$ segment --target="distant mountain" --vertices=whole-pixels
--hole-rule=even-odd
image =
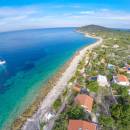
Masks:
[[[130,32],[130,29],[125,29],[113,28],[109,28],[97,25],[88,25],[86,26],[80,27],[76,30],[83,32],[89,32],[90,33],[104,31],[123,31],[124,32],[125,31]]]
[[[105,27],[97,25],[87,25],[89,26],[85,26],[78,28],[79,31],[86,32],[86,31],[89,32],[104,31],[112,30],[112,29]]]

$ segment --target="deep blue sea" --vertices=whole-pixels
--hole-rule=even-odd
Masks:
[[[29,30],[9,32],[0,33],[0,59],[5,60],[6,64],[0,66],[0,130],[5,130],[6,125],[11,123],[13,119],[20,115],[36,97],[41,87],[53,74],[57,72],[59,68],[65,64],[75,53],[77,51],[83,47],[90,44],[94,43],[97,39],[86,38],[81,34],[75,31],[75,28],[56,28],[54,29],[41,29]]]

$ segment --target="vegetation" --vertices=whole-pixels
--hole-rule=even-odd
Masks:
[[[43,128],[45,125],[44,121],[43,123],[40,123],[40,130],[43,130]]]
[[[96,109],[99,114],[100,114],[99,119],[100,129],[103,130],[112,130],[110,129],[119,130],[129,130],[130,128],[130,123],[129,125],[130,119],[130,104],[130,97],[128,93],[128,87],[121,86],[116,84],[114,84],[111,82],[112,80],[113,75],[122,74],[126,75],[130,80],[130,74],[129,76],[126,72],[122,71],[122,69],[126,63],[130,64],[130,51],[129,53],[130,45],[130,32],[116,29],[115,30],[99,26],[93,25],[88,25],[90,26],[85,26],[78,29],[80,31],[84,33],[88,33],[89,35],[102,37],[103,39],[103,45],[96,48],[91,54],[91,59],[88,65],[89,66],[85,68],[86,72],[89,76],[94,76],[97,74],[107,75],[108,81],[112,84],[111,88],[113,89],[111,90],[116,92],[116,96],[108,89],[107,96],[102,90],[100,86],[97,86],[95,82],[87,80],[86,85],[90,90],[91,91],[95,92],[101,96],[102,104],[96,104]],[[114,69],[107,69],[108,63],[114,65]],[[114,95],[114,100],[113,98]],[[103,98],[106,97],[108,98]],[[114,101],[116,100],[117,102]]]
[[[58,119],[56,120],[55,125],[53,129],[54,130],[67,130],[68,121],[67,121],[66,117],[66,113],[61,113]]]
[[[85,26],[78,29],[78,31],[94,36],[98,36],[103,38],[103,45],[99,46],[94,50],[87,51],[85,56],[81,62],[79,64],[77,70],[75,74],[70,81],[70,82],[75,83],[75,82],[85,87],[90,90],[90,94],[91,92],[95,93],[99,100],[95,101],[94,105],[93,110],[94,113],[98,113],[99,129],[102,130],[129,130],[130,128],[130,123],[129,125],[130,119],[130,97],[128,93],[129,88],[115,84],[114,85],[112,81],[113,75],[122,74],[126,75],[129,79],[130,77],[126,72],[122,71],[122,69],[126,63],[130,64],[130,51],[129,53],[130,45],[130,32],[126,31],[119,30],[115,30],[99,26],[93,25],[89,25],[91,26]],[[73,104],[73,98],[70,98],[68,105],[65,109],[63,113],[61,114],[56,122],[54,129],[55,130],[66,130],[67,128],[68,120],[71,119],[82,119],[86,120],[91,121],[90,115],[89,114],[84,112],[82,108]],[[99,86],[96,80],[91,80],[91,77],[94,77],[98,75],[98,74],[107,76],[108,81],[110,82],[111,88],[109,87],[103,87]],[[108,68],[108,64],[112,64],[113,65],[112,69]],[[72,93],[75,97],[78,93]],[[58,106],[57,104],[61,104],[60,103],[56,103],[56,106]],[[115,92],[117,93],[112,93]]]
[[[86,88],[88,88],[91,92],[95,92],[95,94],[98,90],[99,86],[97,82],[98,81],[86,81],[87,83],[86,84]]]
[[[62,103],[60,96],[53,104],[53,108],[56,112],[61,105]]]
[[[84,119],[85,117],[85,113],[81,107],[80,106],[70,105],[65,109],[65,111],[64,112],[60,114],[59,118],[57,119],[54,127],[53,130],[67,130],[68,120],[71,119]]]
[[[67,110],[67,114],[69,119],[84,119],[84,115],[85,115],[83,108],[79,106],[75,106],[71,107],[69,106]]]
[[[120,85],[114,84],[112,84],[112,88],[117,91],[117,94],[124,98],[127,98],[129,96],[128,93],[128,88]]]
[[[112,105],[111,109],[111,113],[112,117],[114,120],[118,129],[119,130],[129,130],[130,128],[130,123],[129,125],[130,119],[130,105],[122,104],[124,105],[120,104],[114,105],[116,104]]]
[[[112,128],[114,121],[112,117],[110,116],[106,116],[102,114],[99,118],[99,122],[101,123],[103,128],[105,129],[109,129]]]

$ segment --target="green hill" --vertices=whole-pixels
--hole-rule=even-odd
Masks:
[[[89,25],[85,26],[78,28],[79,31],[84,32],[88,32],[93,33],[91,32],[95,32],[99,31],[97,32],[102,31],[111,31],[112,29],[105,27],[97,25]]]

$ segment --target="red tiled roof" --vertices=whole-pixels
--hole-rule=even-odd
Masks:
[[[68,130],[96,130],[96,124],[86,121],[78,120],[71,120],[69,121]],[[81,128],[83,129],[80,129]]]
[[[93,98],[87,95],[83,94],[79,94],[75,99],[75,102],[80,105],[86,108],[86,110],[91,112],[92,110],[93,102]]]
[[[127,77],[124,75],[118,75],[117,77],[119,82],[128,82],[129,81]]]

